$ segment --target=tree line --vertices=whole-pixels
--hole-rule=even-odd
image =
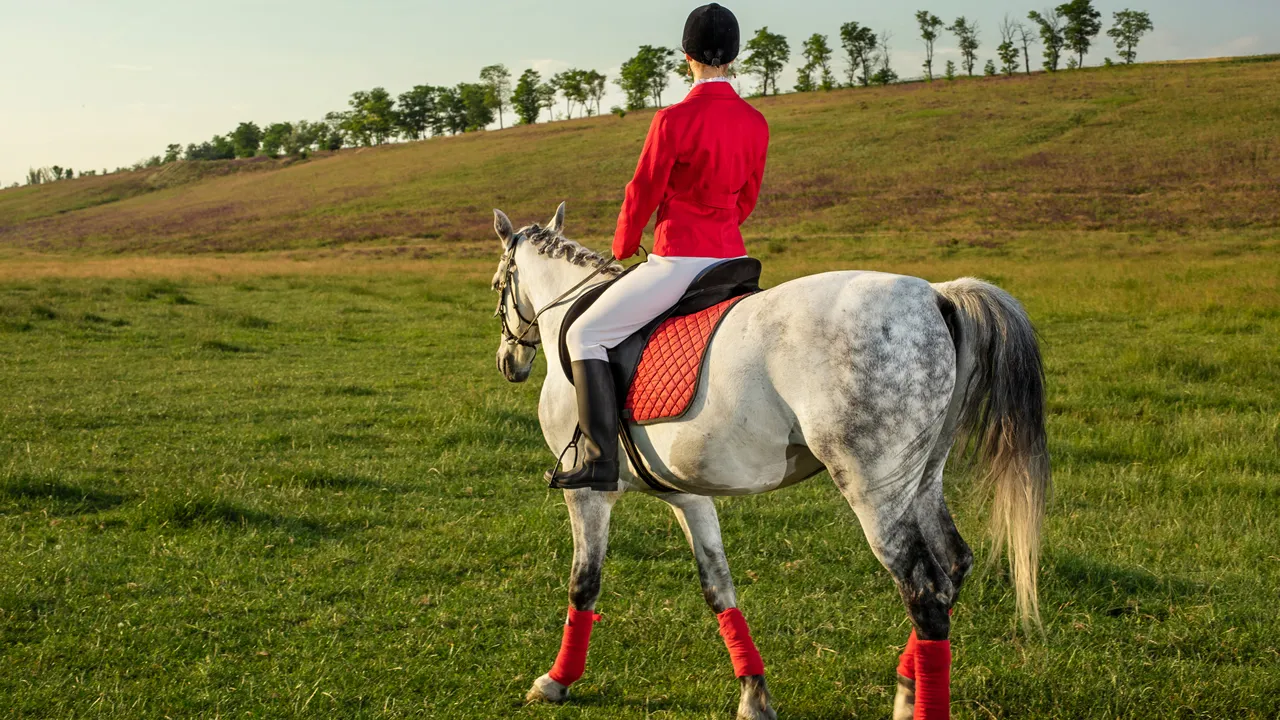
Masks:
[[[334,151],[347,147],[379,145],[397,139],[412,140],[484,130],[495,122],[503,129],[510,113],[518,124],[536,124],[545,114],[551,121],[561,100],[565,117],[600,115],[609,77],[595,70],[569,69],[546,78],[534,68],[527,69],[514,81],[505,64],[483,67],[477,81],[448,86],[419,85],[395,97],[382,87],[352,93],[345,109],[328,113],[321,121],[276,122],[264,126],[244,121],[229,133],[185,146],[170,143],[162,155],[153,156],[116,172],[186,161],[285,156],[304,157],[315,151]],[[988,59],[983,68],[984,75],[1031,73],[1031,46],[1042,43],[1042,68],[1050,73],[1065,69],[1080,68],[1102,29],[1101,15],[1090,0],[1070,0],[1045,10],[1029,12],[1025,22],[1006,15],[999,27],[1000,40],[995,59]],[[901,81],[890,62],[892,33],[876,32],[856,21],[842,24],[838,36],[846,65],[841,82],[833,67],[834,51],[827,36],[816,32],[801,45],[802,64],[797,70],[796,92],[826,91],[841,87],[884,85]],[[692,84],[689,68],[673,48],[644,45],[622,65],[614,82],[625,98],[624,106],[610,108],[615,115],[661,105],[672,73]],[[765,26],[756,31],[744,45],[744,57],[729,70],[757,78],[757,95],[779,94],[778,79],[792,56],[788,39]],[[961,16],[950,23],[923,9],[915,14],[925,51],[923,80],[934,81],[934,47],[944,31],[956,37],[964,73],[973,77],[981,48],[979,24]],[[1127,65],[1136,62],[1139,40],[1155,28],[1148,13],[1127,9],[1113,14],[1113,25],[1106,33],[1116,44],[1118,55]],[[29,170],[28,185],[74,178],[73,171],[55,166]],[[943,76],[952,81],[959,75],[955,62],[947,61]]]

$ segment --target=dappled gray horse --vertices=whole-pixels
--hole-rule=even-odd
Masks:
[[[1007,546],[1018,610],[1025,624],[1038,623],[1036,576],[1042,519],[1050,478],[1044,431],[1042,366],[1034,330],[1018,302],[995,286],[970,278],[932,285],[922,279],[869,272],[831,272],[794,280],[745,298],[726,316],[704,359],[704,378],[686,415],[676,421],[630,429],[652,473],[680,493],[657,495],[672,506],[694,552],[705,597],[718,616],[741,682],[740,718],[775,718],[759,659],[739,612],[712,497],[765,493],[795,484],[826,469],[856,514],[873,553],[894,577],[915,630],[901,668],[894,718],[946,718],[950,671],[949,613],[972,562],[972,553],[957,531],[943,497],[943,469],[953,446],[972,447],[985,467],[992,494],[991,527],[998,552]],[[503,255],[494,283],[504,330],[496,364],[509,381],[527,380],[540,344],[555,359],[561,322],[569,303],[559,297],[604,267],[587,285],[616,276],[622,268],[563,236],[564,204],[545,229],[532,225],[517,232],[503,212],[494,212]],[[565,491],[575,541],[569,590],[570,620],[555,668],[535,681],[528,700],[562,702],[582,670],[605,557],[611,509],[625,492],[653,493],[624,462],[619,492]],[[545,440],[556,455],[571,441],[576,423],[575,394],[566,377],[553,364],[542,389],[538,415]]]

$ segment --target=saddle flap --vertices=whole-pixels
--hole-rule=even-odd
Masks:
[[[662,323],[670,318],[694,314],[715,306],[729,299],[757,292],[762,268],[760,261],[754,258],[736,258],[717,263],[706,269],[693,281],[680,301],[675,305],[608,352],[616,383],[620,403],[625,399],[645,347],[653,334]],[[569,329],[613,283],[641,265],[633,265],[617,278],[592,288],[572,304],[561,324],[559,350],[561,367],[566,377],[572,382],[572,372],[566,337]]]

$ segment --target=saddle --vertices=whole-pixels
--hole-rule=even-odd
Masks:
[[[644,481],[656,490],[671,492],[647,472],[631,439],[628,424],[644,425],[677,420],[687,412],[697,392],[705,353],[721,322],[736,303],[758,290],[762,264],[752,257],[718,262],[696,278],[679,302],[608,352],[621,414],[620,438],[625,449]],[[572,383],[571,361],[565,340],[569,329],[602,295],[609,287],[639,265],[630,267],[622,276],[588,290],[571,305],[561,326],[559,347],[562,370]]]

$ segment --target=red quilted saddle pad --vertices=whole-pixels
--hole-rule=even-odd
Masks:
[[[726,301],[695,314],[667,319],[655,330],[643,352],[626,398],[625,407],[627,417],[634,423],[650,423],[678,418],[684,414],[695,396],[704,356],[717,327],[730,308],[747,296],[740,296]]]

